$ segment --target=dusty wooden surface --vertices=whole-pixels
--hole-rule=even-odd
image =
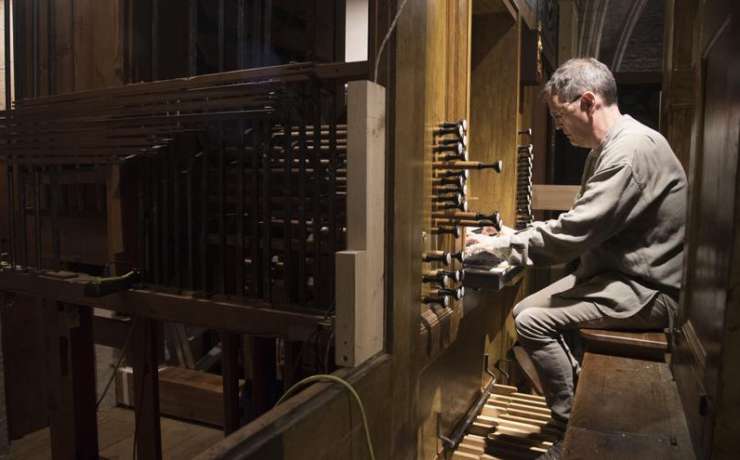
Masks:
[[[587,353],[584,359],[572,413],[563,445],[563,458],[568,460],[597,458],[604,459],[654,459],[659,458],[694,459],[690,437],[676,386],[667,364],[591,353]]]

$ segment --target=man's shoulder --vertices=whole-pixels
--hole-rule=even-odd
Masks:
[[[625,120],[621,121],[619,129],[604,148],[605,159],[611,164],[625,163],[632,165],[635,161],[639,161],[647,156],[653,157],[671,151],[666,139],[657,131],[649,127],[630,117],[626,116]]]

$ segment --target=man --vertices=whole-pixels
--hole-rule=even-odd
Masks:
[[[620,113],[617,103],[617,90],[613,75],[605,65],[594,59],[580,58],[565,62],[545,85],[544,94],[557,128],[563,131],[573,145],[592,148],[587,158],[580,191],[571,209],[556,219],[539,222],[515,234],[492,236],[476,236],[468,240],[467,254],[489,252],[516,260],[526,253],[534,264],[554,264],[581,258],[576,272],[526,298],[514,307],[513,316],[520,343],[528,353],[539,375],[554,418],[564,422],[569,419],[578,364],[563,338],[563,333],[583,327],[622,329],[660,329],[668,327],[676,312],[681,279],[686,205],[686,175],[663,135]],[[539,458],[546,459],[559,458],[560,446],[556,445]]]

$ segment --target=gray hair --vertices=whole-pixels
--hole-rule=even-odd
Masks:
[[[608,106],[617,103],[617,87],[613,74],[606,65],[593,58],[571,58],[560,66],[545,85],[543,93],[550,97],[558,95],[561,100],[570,101],[575,99],[586,91],[591,91],[600,96]]]

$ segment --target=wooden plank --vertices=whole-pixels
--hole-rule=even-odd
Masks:
[[[347,209],[347,250],[338,252],[336,256],[336,363],[342,366],[358,366],[382,349],[384,335],[385,221],[385,91],[383,87],[368,81],[350,82],[348,90],[347,179],[348,188],[347,201],[354,204]]]
[[[533,198],[532,209],[537,210],[545,210],[566,211],[571,208],[580,189],[580,186],[574,185],[555,185],[533,184]]]

